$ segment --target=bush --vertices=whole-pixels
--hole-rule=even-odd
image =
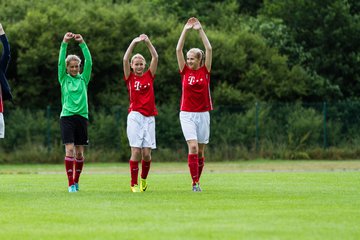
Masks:
[[[247,106],[217,107],[211,114],[211,126],[210,141],[206,149],[206,159],[213,161],[264,158],[273,159],[337,159],[348,158],[353,159],[358,157],[360,137],[355,130],[358,126],[356,114],[351,114],[357,104],[329,103],[327,112],[324,103],[316,104],[302,104],[258,103]],[[5,113],[6,137],[0,141],[0,163],[46,162],[51,163],[63,162],[64,148],[61,141],[59,122],[59,109],[49,107],[43,110],[33,110],[18,108],[10,109]],[[90,143],[85,152],[86,160],[92,162],[127,162],[131,154],[126,132],[127,108],[118,106],[110,108],[91,108],[89,126],[88,130]],[[156,128],[157,148],[153,153],[154,161],[181,161],[187,157],[187,145],[182,133],[178,113],[178,107],[170,104],[158,107],[159,114],[156,118]],[[328,121],[324,125],[324,115]]]

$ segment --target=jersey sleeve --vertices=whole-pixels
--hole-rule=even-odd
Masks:
[[[201,66],[204,68],[204,71],[206,74],[210,74],[210,72],[205,65]]]
[[[0,59],[0,67],[3,72],[6,73],[7,69],[10,59],[11,56],[10,51],[10,45],[7,38],[5,34],[1,35],[0,34],[0,39],[3,46],[3,52]]]
[[[127,79],[125,76],[124,74],[123,76],[123,80],[126,82],[128,82],[132,76],[133,73],[131,71]]]
[[[147,70],[148,71],[143,75],[147,74],[145,75],[148,75],[149,79],[151,79],[152,83],[153,81],[154,83],[155,75],[152,75],[151,71],[149,70],[151,69]]]
[[[186,70],[188,69],[188,66],[185,64],[183,69],[181,70],[179,70],[180,75],[184,75]]]
[[[89,82],[91,77],[92,65],[92,58],[89,50],[85,42],[84,42],[80,44],[79,45],[81,49],[85,59],[83,72],[82,75],[83,76],[86,83],[87,85]]]
[[[60,48],[58,64],[58,81],[62,84],[64,77],[66,74],[66,66],[65,59],[68,43],[62,42]]]

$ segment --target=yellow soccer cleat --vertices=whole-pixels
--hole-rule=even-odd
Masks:
[[[140,184],[140,188],[141,192],[142,192],[146,191],[147,187],[148,187],[146,179],[142,179],[141,177]]]
[[[131,186],[131,191],[134,192],[140,192],[140,189],[138,185],[133,185],[135,186]]]

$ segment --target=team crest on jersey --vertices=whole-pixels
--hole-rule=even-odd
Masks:
[[[139,82],[141,81],[135,81],[134,84],[135,91],[140,91],[141,89],[145,89],[149,87],[150,87],[150,83],[144,84],[143,85]]]
[[[195,78],[195,76],[189,76],[188,79],[188,84],[190,85],[194,85],[196,83],[201,82],[204,80],[202,78],[198,79]]]
[[[140,82],[139,81],[135,81],[134,86],[135,90],[138,91],[140,90],[141,86]]]

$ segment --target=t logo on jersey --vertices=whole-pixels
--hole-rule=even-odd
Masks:
[[[140,88],[141,86],[139,81],[135,81],[134,86],[136,91],[140,91]]]
[[[189,76],[188,81],[189,85],[193,85],[193,84],[195,81],[195,76]]]

